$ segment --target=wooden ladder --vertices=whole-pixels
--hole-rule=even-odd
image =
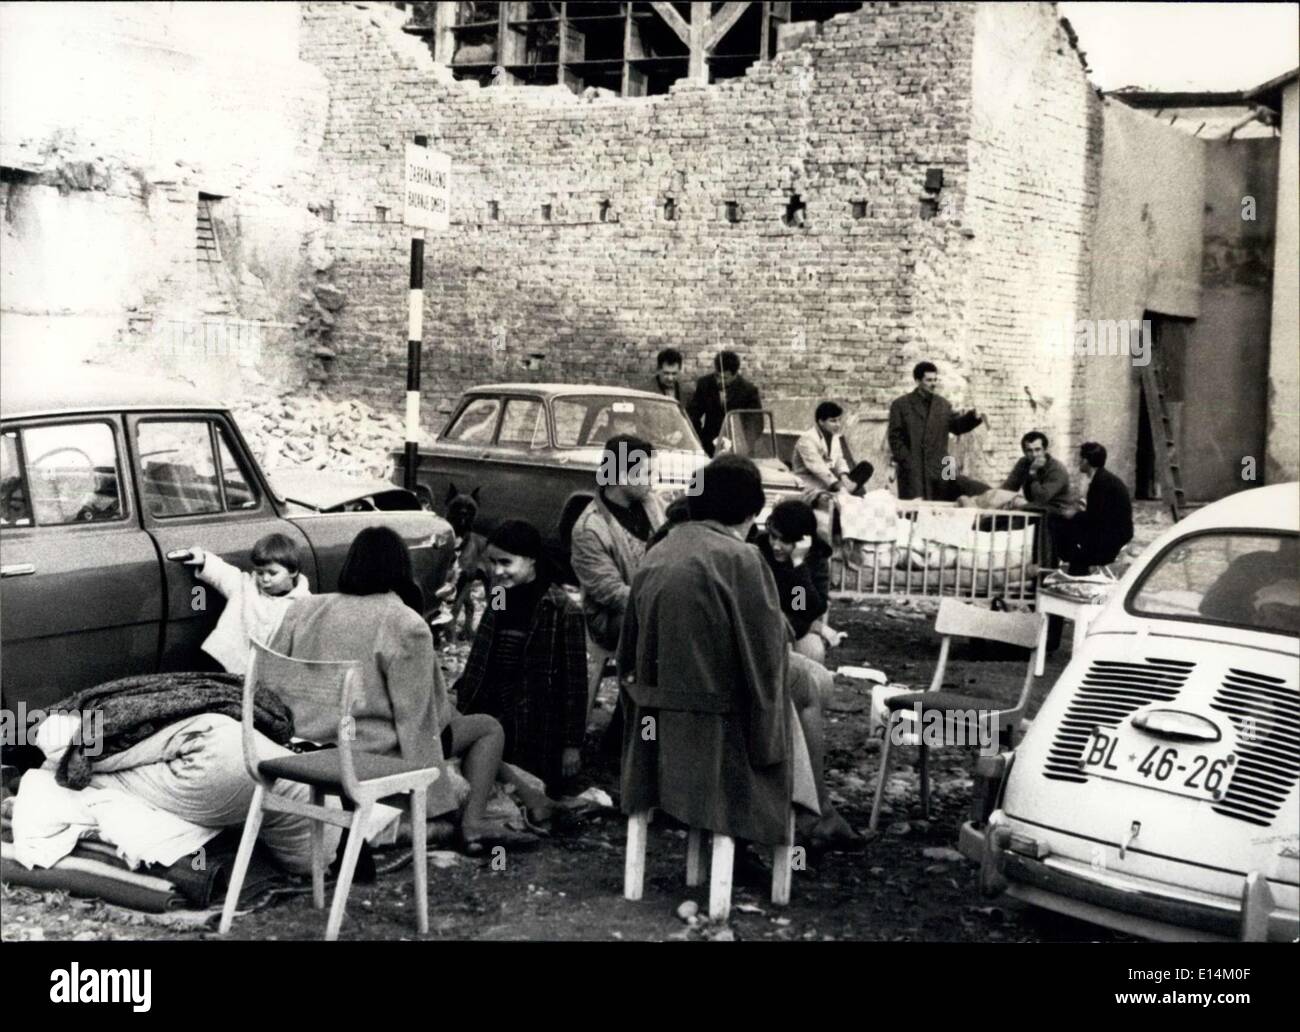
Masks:
[[[1153,362],[1141,367],[1141,380],[1152,437],[1156,463],[1158,468],[1164,496],[1175,523],[1190,510],[1182,484],[1181,471],[1172,426],[1165,404],[1165,392],[1163,378]]]

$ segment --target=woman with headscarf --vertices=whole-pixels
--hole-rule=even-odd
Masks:
[[[456,687],[460,711],[466,714],[487,714],[499,720],[505,734],[504,760],[540,776],[550,788],[578,773],[587,712],[587,671],[585,626],[581,610],[555,582],[551,562],[544,556],[540,532],[526,520],[505,520],[490,537],[485,555],[492,577],[487,606],[478,627],[465,670]]]

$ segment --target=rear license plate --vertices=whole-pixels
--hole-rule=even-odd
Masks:
[[[1122,734],[1110,729],[1094,729],[1080,761],[1082,770],[1091,775],[1209,801],[1221,800],[1228,787],[1236,762],[1235,755],[1163,743],[1154,744],[1131,733]]]

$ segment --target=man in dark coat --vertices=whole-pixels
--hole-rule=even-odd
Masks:
[[[892,401],[889,412],[888,441],[897,469],[898,495],[900,499],[955,500],[959,490],[955,480],[955,466],[944,477],[949,434],[964,434],[983,422],[983,416],[972,409],[956,415],[947,401],[936,393],[939,376],[937,366],[924,360],[914,367],[915,390]]]
[[[759,389],[739,374],[740,360],[734,351],[723,350],[714,357],[715,372],[698,378],[687,407],[688,415],[699,433],[704,448],[711,457],[714,453],[715,445],[727,411],[762,408]],[[762,429],[756,421],[753,426],[746,424],[745,431],[754,437]]]
[[[647,552],[635,576],[624,617],[618,663],[625,719],[621,806],[628,815],[657,807],[690,826],[762,844],[786,843],[793,782],[792,708],[787,680],[789,638],[773,578],[759,551],[744,542],[764,504],[761,477],[752,462],[739,456],[722,456],[701,470],[700,493],[689,498],[691,517]]]
[[[1115,560],[1121,549],[1133,538],[1132,503],[1127,487],[1119,478],[1104,468],[1107,457],[1106,447],[1094,442],[1086,442],[1080,448],[1080,472],[1091,476],[1084,510],[1067,517],[1059,517],[1051,521],[1053,538],[1059,555],[1069,564],[1068,573],[1077,576],[1087,575],[1093,566],[1104,565]]]

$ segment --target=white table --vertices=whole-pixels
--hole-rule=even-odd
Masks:
[[[1108,598],[1107,593],[1090,602],[1052,594],[1039,588],[1036,601],[1036,611],[1042,614],[1059,616],[1073,622],[1072,657],[1078,653],[1090,623],[1101,610]],[[1047,621],[1043,621],[1040,631],[1038,658],[1035,676],[1042,676],[1045,671],[1047,628]]]

